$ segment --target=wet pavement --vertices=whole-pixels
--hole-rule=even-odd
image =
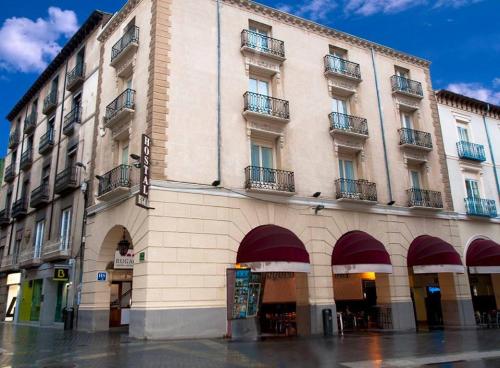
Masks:
[[[279,339],[256,342],[229,342],[219,339],[172,341],[146,341],[130,339],[127,334],[119,331],[100,333],[89,333],[5,324],[0,324],[0,367],[68,368],[119,367],[149,368],[156,367],[288,367],[391,368],[395,367],[466,368],[500,367],[500,330],[483,330],[441,331],[422,333],[358,333],[330,338],[317,337],[313,338]]]

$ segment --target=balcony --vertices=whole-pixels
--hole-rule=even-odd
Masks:
[[[243,115],[246,117],[252,117],[261,119],[286,123],[290,121],[289,106],[289,102],[287,101],[251,92],[246,92],[244,95],[244,108]]]
[[[79,106],[75,106],[65,117],[64,119],[63,132],[66,136],[70,136],[74,131],[75,124],[80,124],[81,122],[81,107]]]
[[[367,120],[364,118],[353,116],[335,112],[333,112],[329,115],[330,125],[330,133],[333,137],[338,136],[342,136],[355,137],[365,141],[368,137],[368,131]]]
[[[467,215],[472,216],[484,217],[493,218],[497,217],[497,213],[496,204],[494,200],[479,198],[468,197],[470,198],[465,198],[465,203],[466,211]]]
[[[411,188],[407,190],[408,200],[408,207],[412,208],[421,209],[431,209],[438,210],[443,209],[443,205],[442,196],[441,192],[421,189],[417,188]]]
[[[11,182],[14,180],[15,176],[15,164],[11,164],[5,168],[4,177],[4,181],[7,182]]]
[[[28,212],[28,202],[27,198],[21,198],[13,203],[12,208],[12,217],[16,219],[20,219],[26,216]]]
[[[114,44],[111,51],[111,66],[115,67],[123,61],[125,61],[132,54],[136,51],[139,45],[139,27],[133,26],[126,31],[119,41]]]
[[[350,179],[340,178],[335,181],[336,199],[343,201],[365,201],[375,203],[377,202],[377,195],[376,184],[362,179],[356,180]]]
[[[241,34],[241,50],[244,54],[247,53],[258,56],[266,57],[276,61],[281,64],[285,59],[285,49],[284,42],[258,33],[248,30],[243,30]]]
[[[24,171],[28,170],[31,167],[33,159],[33,150],[32,148],[28,148],[22,153],[20,163],[20,169]]]
[[[0,268],[0,272],[5,272],[11,270],[16,269],[17,259],[16,260],[17,257],[11,254],[12,255],[7,255],[1,258]]]
[[[19,143],[20,134],[18,129],[17,129],[10,133],[9,138],[8,148],[11,149],[16,148]]]
[[[54,190],[55,194],[63,195],[68,193],[78,188],[79,187],[78,176],[78,171],[77,167],[73,166],[74,167],[69,167],[65,169],[56,175]]]
[[[361,80],[360,65],[356,63],[331,55],[327,55],[324,57],[325,75],[330,76],[343,78],[359,83]]]
[[[414,81],[398,75],[393,75],[391,78],[391,82],[392,90],[393,94],[400,94],[406,96],[422,99],[423,97],[423,91],[421,82]]]
[[[18,259],[18,264],[19,268],[27,268],[39,266],[42,262],[41,253],[41,249],[29,249],[24,251],[23,251],[19,254]]]
[[[10,210],[7,208],[0,211],[0,227],[4,227],[10,224]]]
[[[37,121],[37,115],[36,111],[33,111],[25,118],[24,123],[24,128],[23,130],[24,134],[30,134],[35,130]]]
[[[283,194],[289,196],[294,195],[295,193],[294,172],[254,166],[250,166],[245,169],[245,178],[246,176],[245,186],[246,190],[256,192],[272,194]]]
[[[43,105],[43,110],[42,110],[45,115],[49,115],[57,106],[57,99],[58,95],[57,90],[52,90],[46,97],[44,100]]]
[[[120,122],[131,118],[135,111],[135,91],[131,89],[127,89],[121,94],[112,102],[106,107],[106,111],[104,127],[112,129],[116,126],[118,126]]]
[[[39,143],[39,154],[45,154],[51,152],[54,146],[54,137],[55,133],[54,129],[49,129],[45,134],[41,136]]]
[[[458,141],[457,144],[457,148],[458,154],[461,159],[465,159],[478,162],[482,162],[486,161],[486,157],[484,147],[483,145],[473,143],[465,141]]]
[[[33,208],[40,208],[44,206],[49,203],[49,194],[50,192],[48,183],[44,183],[38,187],[31,192],[30,205]]]
[[[77,63],[75,67],[69,72],[68,71],[67,78],[66,89],[71,92],[75,91],[81,86],[85,79],[85,64],[81,63]]]
[[[420,131],[406,128],[402,128],[398,130],[400,137],[400,141],[399,143],[401,147],[406,147],[416,149],[418,150],[431,151],[433,147],[431,135],[430,133]]]
[[[132,185],[131,175],[132,173],[132,166],[122,164],[103,175],[98,177],[99,182],[98,187],[98,199],[102,201],[110,200],[121,196],[129,192]]]
[[[70,258],[71,254],[71,245],[69,239],[58,239],[57,241],[47,242],[44,245],[42,253],[42,257],[45,262],[57,260],[64,260]]]

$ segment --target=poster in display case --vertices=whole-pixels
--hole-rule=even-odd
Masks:
[[[234,272],[234,287],[230,296],[232,303],[230,303],[231,309],[230,319],[242,319],[251,318],[257,316],[260,301],[261,287],[261,278],[260,274],[255,274],[251,273],[250,269],[236,269]]]

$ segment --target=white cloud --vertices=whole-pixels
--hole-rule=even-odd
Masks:
[[[494,78],[492,82],[493,86],[493,87],[500,88],[500,77],[496,78]]]
[[[292,5],[286,4],[282,4],[277,7],[283,11],[295,14],[295,15],[311,19],[315,21],[325,20],[333,10],[337,8],[338,4],[335,0],[303,0],[298,4]]]
[[[428,0],[346,0],[344,10],[348,14],[353,13],[357,15],[369,16],[378,13],[396,13],[401,12],[413,7],[425,4]]]
[[[44,69],[52,58],[60,51],[61,47],[57,41],[62,37],[70,37],[78,28],[78,24],[76,15],[73,11],[67,10],[62,10],[56,7],[49,7],[48,12],[48,18],[44,19],[40,18],[33,20],[26,18],[19,18],[15,17],[5,20],[0,30],[0,68],[11,71],[32,72],[38,72]]]
[[[496,105],[500,105],[500,91],[486,87],[480,83],[451,83],[445,88],[453,92],[460,94],[483,101],[485,101]],[[496,82],[496,78],[493,82],[494,86]]]
[[[477,3],[484,1],[482,0],[437,0],[435,5],[434,6],[435,8],[442,7],[450,7],[457,8]]]

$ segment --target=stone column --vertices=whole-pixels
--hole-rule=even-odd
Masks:
[[[469,290],[469,286],[466,274],[439,273],[438,277],[441,290],[441,301],[444,324],[446,326],[475,326],[475,322],[472,302]]]

